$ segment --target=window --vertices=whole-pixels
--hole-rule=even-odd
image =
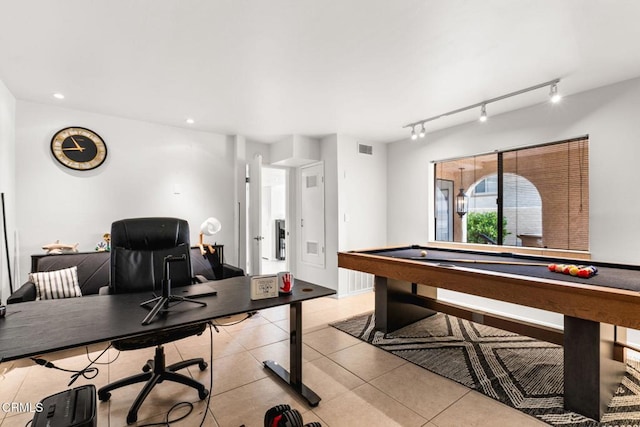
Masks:
[[[476,184],[473,190],[473,194],[497,194],[497,175],[492,175],[482,180]]]
[[[540,247],[585,251],[589,250],[589,162],[588,137],[571,140],[435,163],[435,181],[436,185],[435,210],[436,240],[458,242]],[[451,204],[451,187],[461,191],[468,197],[468,212],[461,215],[453,211],[455,204]],[[448,183],[448,198],[443,197],[443,183]]]

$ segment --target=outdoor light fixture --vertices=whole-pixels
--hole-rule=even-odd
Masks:
[[[464,168],[460,168],[460,175],[461,179],[460,186],[460,190],[455,200],[456,206],[456,211],[461,219],[468,211],[468,196],[464,193],[463,178],[463,172]]]
[[[461,108],[452,111],[415,122],[407,124],[402,128],[411,128],[411,139],[415,141],[418,137],[415,131],[416,126],[421,125],[420,135],[421,139],[425,133],[426,135],[425,124],[431,121],[475,108],[481,107],[481,115],[479,120],[482,122],[486,121],[488,117],[486,113],[486,105],[495,102],[512,97],[535,90],[549,86],[551,90],[549,94],[551,102],[556,103],[560,101],[561,96],[558,92],[558,88],[557,86],[561,79],[555,79],[550,81],[513,92],[477,103]]]

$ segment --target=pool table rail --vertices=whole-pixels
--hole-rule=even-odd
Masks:
[[[626,327],[640,329],[640,292],[581,283],[574,283],[561,280],[532,277],[477,269],[470,267],[438,265],[436,261],[432,263],[418,260],[395,258],[360,252],[338,252],[338,267],[409,282],[488,298],[554,312],[574,317]]]

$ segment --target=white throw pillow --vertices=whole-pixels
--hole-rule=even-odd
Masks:
[[[30,273],[29,280],[35,284],[37,292],[36,300],[64,298],[78,297],[82,296],[81,290],[79,286],[77,274],[77,265],[69,268],[54,271]]]

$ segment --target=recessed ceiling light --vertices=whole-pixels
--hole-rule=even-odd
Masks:
[[[186,121],[187,124],[193,124],[195,122],[194,119],[190,118],[187,118]]]
[[[53,96],[54,98],[59,99],[63,99],[66,97],[61,93],[54,93]]]

